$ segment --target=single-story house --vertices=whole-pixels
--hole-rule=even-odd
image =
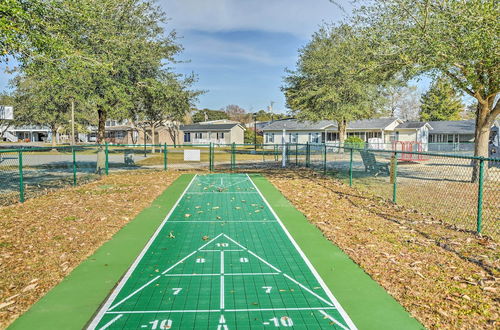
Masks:
[[[229,124],[199,124],[181,125],[180,130],[183,137],[182,142],[185,144],[206,144],[210,143],[219,144],[230,144],[234,143],[239,144],[244,144],[244,135],[245,127],[238,123],[231,123]]]
[[[309,121],[300,121],[296,119],[286,119],[273,122],[263,127],[264,137],[264,143],[269,144],[281,144],[283,130],[285,130],[285,142],[302,144],[307,143],[337,143],[339,138],[337,122],[329,120],[323,120],[315,122]],[[381,118],[361,120],[354,121],[348,124],[347,131],[347,136],[356,136],[367,142],[377,139],[378,143],[390,143],[399,137],[416,135],[416,131],[421,128],[394,130],[404,122],[397,118]],[[423,126],[428,129],[428,126]]]
[[[475,136],[475,120],[461,120],[459,121],[430,121],[429,123],[433,128],[429,135],[429,143],[453,143],[474,142]]]

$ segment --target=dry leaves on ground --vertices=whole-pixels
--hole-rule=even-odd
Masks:
[[[146,207],[179,176],[179,172],[139,171],[110,175],[94,182],[73,188],[64,189],[15,205],[0,208],[0,328],[4,328],[65,277],[78,265]]]
[[[269,180],[332,241],[342,249],[372,277],[378,282],[414,316],[427,327],[433,329],[481,329],[498,327],[500,305],[498,292],[499,264],[498,244],[493,240],[449,228],[436,219],[413,210],[409,210],[378,198],[364,194],[335,180],[307,170],[294,171],[271,171],[266,174]]]

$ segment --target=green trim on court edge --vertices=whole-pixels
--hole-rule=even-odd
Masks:
[[[268,181],[263,176],[254,174],[250,176],[290,233],[316,269],[324,281],[355,324],[360,330],[371,329],[426,329],[415,319],[392,297],[375,281],[356,264],[339,248],[326,239],[318,228],[308,222],[304,215],[300,212]]]
[[[46,330],[63,329],[67,330],[76,329],[82,329],[92,317],[92,316],[139,254],[191,180],[193,176],[187,174],[181,176],[175,181],[157,198],[152,202],[151,206],[140,212],[135,219],[131,221],[93,254],[72,271],[70,275],[48,293],[10,326],[9,329],[29,329]]]

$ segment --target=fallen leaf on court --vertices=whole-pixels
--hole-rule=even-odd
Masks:
[[[209,236],[206,235],[202,237],[202,241],[203,240],[205,241],[209,239]]]
[[[170,231],[168,238],[171,238],[172,239],[176,237],[174,236],[173,231]]]
[[[211,208],[214,210],[221,208],[218,206],[216,206]]]
[[[187,218],[191,216],[191,214],[185,214],[184,216]]]
[[[222,218],[219,216],[217,216],[216,219],[220,220]]]
[[[238,210],[242,208],[238,206],[236,206],[236,207],[234,208]]]

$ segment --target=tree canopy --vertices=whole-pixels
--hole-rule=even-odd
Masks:
[[[226,112],[222,110],[212,110],[206,108],[204,109],[197,110],[194,114],[193,113],[192,120],[195,124],[196,123],[200,122],[218,120],[229,119],[229,118]]]
[[[420,120],[425,121],[459,120],[461,119],[461,113],[465,110],[460,96],[446,78],[442,77],[438,77],[432,84],[429,90],[421,96],[421,105]]]
[[[371,27],[370,37],[374,40],[385,39],[388,45],[379,56],[379,63],[393,67],[403,72],[408,79],[426,73],[439,73],[449,78],[453,86],[477,100],[476,119],[476,156],[488,156],[488,141],[491,126],[500,113],[500,105],[498,95],[500,88],[500,45],[498,41],[500,29],[500,7],[496,1],[482,0],[462,1],[408,0],[370,0],[358,13],[356,20],[360,25]]]
[[[364,38],[362,29],[346,24],[324,26],[314,34],[312,39],[304,48],[299,51],[299,59],[296,70],[287,72],[284,82],[283,91],[292,114],[301,120],[310,120],[315,121],[327,119],[338,121],[341,144],[346,136],[346,129],[349,121],[370,117],[374,114],[381,95],[381,87],[375,83],[376,74],[374,70],[374,64],[370,48],[376,46],[368,44],[368,40]],[[382,75],[383,71],[378,74]]]

